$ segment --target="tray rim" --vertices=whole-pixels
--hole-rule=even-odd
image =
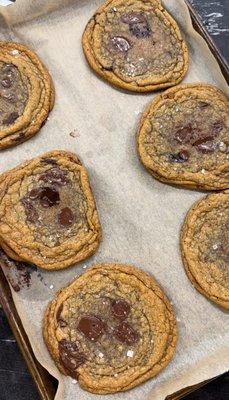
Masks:
[[[7,319],[15,337],[30,372],[36,385],[41,400],[54,400],[56,390],[53,382],[54,378],[50,375],[46,369],[39,363],[34,354],[32,348],[17,311],[13,300],[9,284],[1,268],[0,269],[0,303],[6,315]],[[205,40],[216,59],[228,84],[229,82],[229,66],[226,60],[217,47],[206,28],[204,26],[198,14],[194,8],[190,3],[189,0],[184,0],[189,10],[194,28]],[[189,394],[194,392],[217,378],[217,376],[210,379],[180,390],[172,394],[167,396],[165,400],[180,400]],[[0,267],[4,266],[4,262],[0,258]]]

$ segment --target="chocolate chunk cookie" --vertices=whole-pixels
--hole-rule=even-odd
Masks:
[[[131,266],[119,264],[98,264],[91,268],[65,288],[59,291],[56,297],[48,306],[44,320],[43,331],[46,344],[56,364],[61,372],[78,380],[81,387],[91,392],[100,394],[113,393],[130,389],[159,373],[170,362],[175,349],[177,338],[176,320],[171,305],[162,290],[154,279],[143,271]]]
[[[29,161],[0,176],[0,245],[10,257],[16,260],[26,261],[46,269],[62,269],[82,260],[94,253],[98,246],[101,238],[101,229],[94,199],[91,190],[86,169],[81,163],[76,155],[63,151],[52,151]]]
[[[137,137],[137,146],[141,161],[152,175],[163,182],[199,189],[216,190],[229,188],[229,102],[225,95],[216,87],[202,83],[197,83],[178,86],[168,90],[154,98],[143,114]]]
[[[99,8],[87,24],[82,40],[84,53],[92,69],[103,78],[118,87],[132,91],[141,92],[148,92],[175,85],[181,81],[186,73],[188,68],[188,51],[177,24],[164,8],[160,4],[159,0],[115,0],[111,1],[109,0]]]
[[[6,148],[23,142],[35,135],[45,122],[51,109],[53,108],[54,102],[54,89],[51,78],[46,68],[35,53],[23,45],[17,43],[0,41],[0,136],[0,149]]]
[[[184,264],[188,277],[196,288],[199,291],[214,302],[229,310],[229,190],[216,194],[211,194],[194,204],[188,213],[184,222],[181,234],[181,251]]]

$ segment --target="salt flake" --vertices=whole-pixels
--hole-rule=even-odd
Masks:
[[[133,350],[128,350],[127,353],[127,357],[133,357],[134,353]]]

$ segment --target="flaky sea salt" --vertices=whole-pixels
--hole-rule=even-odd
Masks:
[[[206,170],[205,172],[205,169],[201,169],[201,173],[205,174]]]
[[[19,51],[15,49],[11,51],[11,54],[14,55],[18,55],[19,53]]]
[[[52,289],[54,288],[54,285],[50,285],[49,288]]]
[[[128,350],[127,353],[127,357],[133,357],[134,353],[133,350]]]
[[[99,352],[98,356],[101,358],[105,357],[103,356],[105,355],[101,352]]]
[[[217,250],[218,249],[218,245],[216,244],[215,244],[212,246],[213,250]]]

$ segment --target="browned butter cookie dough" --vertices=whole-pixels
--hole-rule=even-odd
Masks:
[[[211,194],[194,204],[188,213],[184,222],[181,234],[181,251],[184,264],[188,277],[197,289],[203,294],[214,302],[229,310],[229,190],[216,194]]]
[[[82,388],[91,392],[100,394],[113,393],[130,389],[159,373],[170,362],[175,349],[177,338],[176,319],[169,301],[155,280],[148,274],[132,266],[117,264],[99,264],[95,265],[65,288],[59,291],[55,298],[48,306],[44,320],[43,329],[44,339],[52,357],[61,372],[72,377],[77,380]]]
[[[44,269],[62,269],[82,260],[94,253],[98,246],[101,238],[101,228],[86,169],[75,154],[64,151],[55,150],[47,153],[24,163],[0,176],[0,245],[11,258],[32,263]]]
[[[202,83],[179,85],[156,96],[143,113],[137,136],[137,148],[141,161],[152,175],[163,182],[199,189],[218,190],[229,188],[229,103],[227,98],[217,87]]]
[[[102,4],[88,23],[84,32],[82,42],[85,55],[92,69],[96,72],[103,78],[118,87],[138,92],[147,92],[175,85],[181,81],[186,73],[188,68],[188,52],[187,47],[181,35],[178,25],[162,6],[158,0],[109,0]]]
[[[25,46],[18,43],[0,41],[0,149],[2,149],[22,143],[37,133],[47,118],[50,111],[53,107],[54,103],[54,89],[50,75],[46,68],[35,53]]]

